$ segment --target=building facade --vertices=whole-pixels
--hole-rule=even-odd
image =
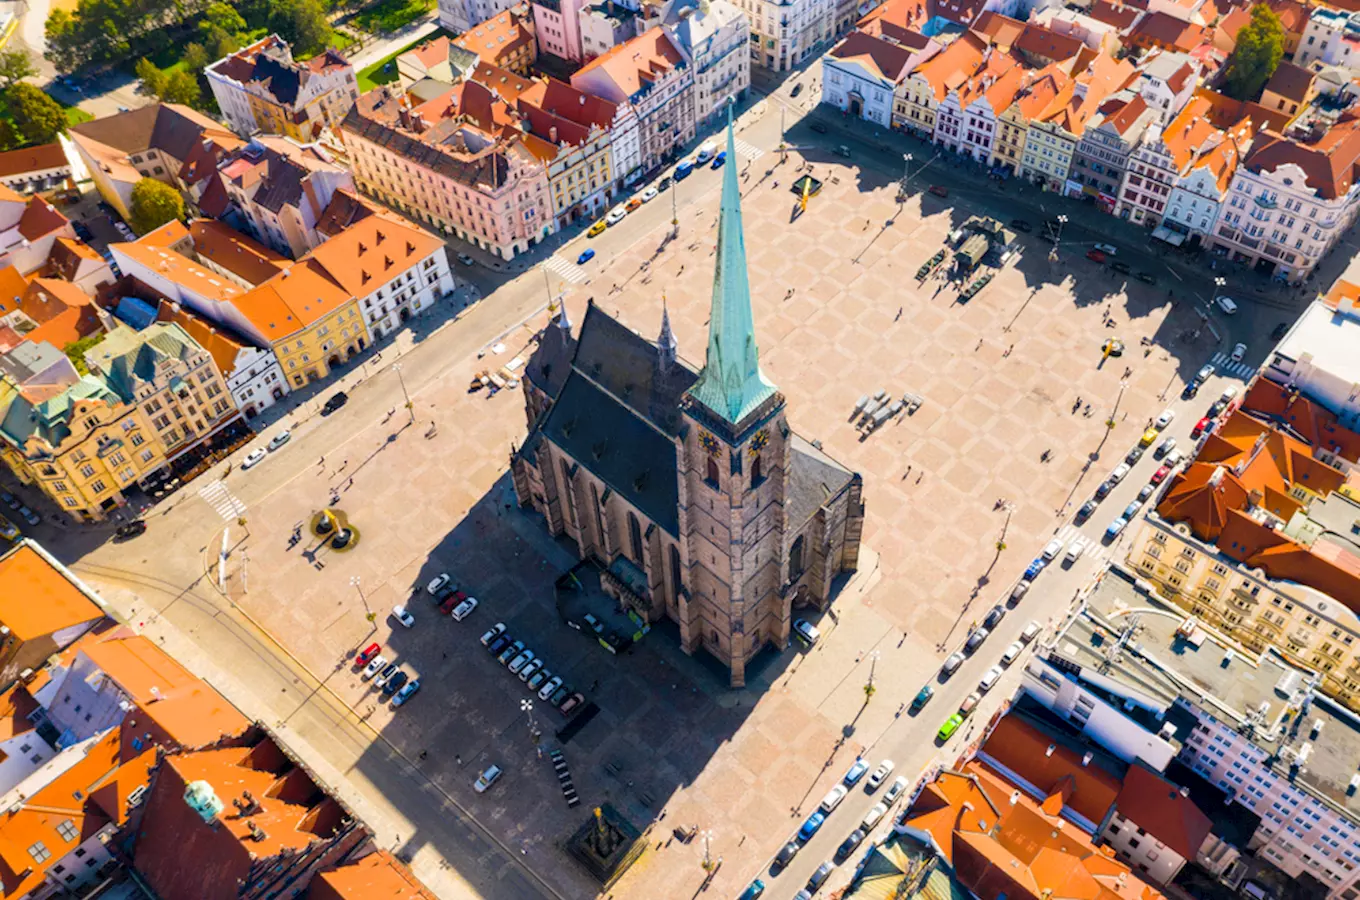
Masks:
[[[304,142],[314,140],[324,129],[334,129],[346,115],[358,94],[356,73],[350,63],[338,51],[328,50],[304,62],[294,62],[289,44],[277,35],[271,35],[208,66],[204,72],[218,106],[231,129],[244,138],[259,132],[285,136]]]
[[[614,143],[610,138],[610,130],[618,119],[618,106],[606,100],[584,94],[565,82],[545,77],[519,96],[517,108],[535,140],[530,143],[546,166],[556,227],[561,229],[583,218],[595,218],[607,208],[617,187]]]
[[[532,7],[533,22],[540,50],[564,60],[572,62],[582,61],[582,44],[579,19],[580,13],[585,4],[583,0],[534,0]]]
[[[705,128],[719,123],[727,105],[745,98],[750,86],[750,55],[747,49],[749,30],[745,14],[730,0],[671,0],[664,9],[661,22],[692,66],[695,78],[694,99],[696,127]]]
[[[810,56],[818,53],[834,36],[837,11],[837,0],[793,0],[787,3],[776,0],[738,0],[738,5],[746,14],[750,23],[749,46],[751,64],[777,72],[788,71]]]
[[[572,538],[582,558],[594,560],[602,568],[601,581],[622,605],[649,623],[667,617],[678,624],[685,653],[705,650],[729,668],[732,686],[744,686],[746,664],[765,647],[782,648],[788,638],[794,606],[827,607],[834,576],[856,568],[863,515],[860,478],[790,431],[784,415],[784,398],[759,369],[746,272],[736,166],[725,168],[709,347],[704,368],[696,371],[681,359],[666,315],[657,342],[646,341],[591,304],[576,338],[563,311],[550,326],[526,369],[526,414],[532,430],[512,458],[513,481],[520,504],[542,515],[551,533]],[[735,155],[735,141],[729,119],[727,153]],[[817,490],[806,497],[799,486],[814,483]]]

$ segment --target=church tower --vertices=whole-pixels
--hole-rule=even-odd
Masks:
[[[749,289],[732,121],[729,107],[727,131],[727,164],[724,171],[707,351],[703,368],[681,404],[685,420],[680,458],[681,538],[686,550],[688,596],[680,617],[682,641],[687,653],[702,648],[729,665],[732,687],[745,686],[745,663],[769,641],[781,647],[789,632],[789,603],[781,594],[784,549],[786,474],[788,470],[790,430],[786,422],[784,398],[760,370]]]

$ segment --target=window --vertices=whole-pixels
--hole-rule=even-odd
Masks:
[[[754,489],[760,485],[764,479],[762,471],[762,457],[758,455],[754,457],[751,468],[751,488]]]
[[[636,516],[632,512],[628,512],[628,522],[630,542],[633,558],[640,566],[645,566],[642,535],[639,522]]]
[[[28,852],[35,862],[41,863],[50,858],[51,854],[43,842],[39,841],[28,847]]]
[[[706,460],[706,475],[705,479],[709,486],[715,489],[719,488],[719,476],[718,467],[715,460],[710,456]]]
[[[59,836],[64,840],[68,842],[75,841],[79,835],[79,831],[71,819],[67,819],[57,825],[56,830]]]

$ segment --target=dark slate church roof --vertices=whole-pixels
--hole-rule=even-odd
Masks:
[[[696,377],[696,372],[678,359],[664,374],[657,365],[658,347],[590,303],[587,308],[578,339],[572,342],[556,324],[551,325],[527,366],[527,377],[550,395],[556,395],[552,407],[524,443],[530,453],[541,435],[546,437],[667,532],[678,537],[678,466],[675,439],[681,426],[680,400]]]
[[[785,505],[789,534],[799,530],[822,504],[840,492],[853,478],[853,473],[802,437],[794,434],[790,438],[789,471],[787,480]]]

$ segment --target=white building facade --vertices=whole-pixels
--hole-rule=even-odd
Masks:
[[[492,18],[516,5],[519,0],[438,0],[438,11],[440,26],[453,34],[460,34],[470,30],[479,23]]]
[[[694,73],[694,102],[696,127],[716,126],[721,123],[728,103],[743,99],[750,86],[751,57],[747,50],[749,30],[746,15],[730,0],[672,0],[663,13],[663,25],[689,61]]]
[[[1360,67],[1360,13],[1347,12],[1319,5],[1313,8],[1293,60],[1295,64],[1304,67],[1315,61],[1351,68]]]
[[[776,0],[737,0],[750,22],[749,44],[752,64],[778,72],[786,71],[796,66],[809,55],[818,53],[834,35],[837,10],[836,0],[789,0],[781,3]]]

